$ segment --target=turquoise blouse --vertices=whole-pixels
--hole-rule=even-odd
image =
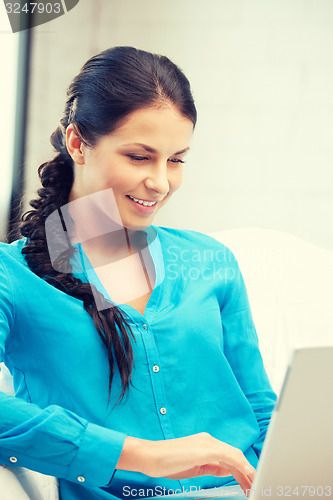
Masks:
[[[135,339],[132,343],[135,363],[129,393],[121,403],[114,407],[121,391],[119,372],[115,371],[110,401],[108,391],[109,368],[106,349],[81,301],[62,292],[31,272],[21,252],[26,240],[18,240],[11,245],[0,243],[0,358],[12,373],[16,397],[0,393],[0,463],[25,467],[59,478],[61,500],[91,500],[141,497],[231,484],[235,482],[232,477],[225,478],[210,476],[181,480],[150,477],[140,473],[115,469],[127,435],[150,440],[170,439],[206,431],[214,437],[241,449],[253,466],[257,464],[276,397],[270,385],[262,361],[244,282],[235,257],[229,249],[209,236],[192,231],[150,226],[146,231],[149,251],[155,266],[156,284],[143,315],[127,304],[118,305],[128,316]],[[109,299],[81,246],[76,244],[72,261],[73,273],[84,281],[90,281]]]

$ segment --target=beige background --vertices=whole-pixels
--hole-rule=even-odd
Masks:
[[[185,168],[184,185],[156,219],[156,224],[207,231],[253,226],[286,231],[320,246],[333,249],[332,213],[333,209],[333,4],[331,0],[170,0],[81,0],[78,6],[66,15],[49,23],[34,29],[31,96],[29,114],[26,199],[30,198],[37,185],[36,176],[37,167],[52,155],[49,136],[56,127],[62,111],[66,86],[87,59],[101,50],[114,45],[130,45],[167,55],[181,67],[190,79],[198,110],[199,120]]]

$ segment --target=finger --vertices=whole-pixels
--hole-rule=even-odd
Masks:
[[[242,471],[238,470],[234,470],[232,476],[233,474],[234,479],[238,482],[241,487],[246,495],[247,496],[248,496],[251,488],[254,476],[254,473],[251,466],[247,468],[247,472],[245,473]]]
[[[245,476],[239,473],[234,473],[233,476],[240,486],[246,495],[247,495],[251,487],[252,483],[247,476]]]
[[[248,474],[247,474],[251,481],[252,481],[253,483],[254,479],[256,473],[256,469],[254,468],[251,469],[253,470],[250,470]]]

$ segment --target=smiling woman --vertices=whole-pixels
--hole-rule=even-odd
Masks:
[[[213,239],[196,232],[153,226],[153,218],[181,185],[184,159],[189,147],[197,115],[188,80],[170,59],[130,47],[115,47],[90,58],[69,86],[64,113],[51,139],[57,155],[38,168],[42,186],[21,223],[22,240],[0,245],[0,355],[12,373],[17,398],[0,393],[0,463],[17,465],[58,477],[61,500],[119,499],[128,496],[127,490],[152,492],[198,489],[237,483],[246,491],[251,485],[275,400],[263,366],[244,282],[233,252]]]
[[[150,225],[155,214],[181,185],[183,157],[188,150],[193,128],[193,122],[178,111],[177,107],[166,102],[164,106],[149,107],[132,112],[114,132],[102,137],[93,149],[86,147],[75,132],[75,126],[71,124],[67,127],[67,148],[75,164],[74,182],[69,197],[69,201],[105,189],[112,188],[124,228],[141,229]]]

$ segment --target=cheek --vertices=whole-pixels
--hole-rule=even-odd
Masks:
[[[94,183],[98,183],[103,188],[114,188],[114,190],[127,190],[133,176],[127,166],[121,158],[115,158],[110,154],[103,153],[91,164],[90,173],[90,180]]]
[[[170,191],[173,192],[177,190],[181,186],[183,179],[183,169],[181,168],[177,168],[177,169],[169,175],[169,181]]]
[[[121,173],[117,171],[112,171],[111,170],[104,172],[103,179],[103,183],[106,188],[112,188],[116,191],[122,192],[127,191],[132,188],[133,183],[135,183],[134,175],[127,175],[126,172]]]

